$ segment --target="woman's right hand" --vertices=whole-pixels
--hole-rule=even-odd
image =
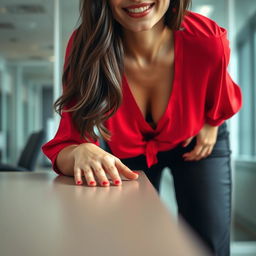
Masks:
[[[84,174],[86,181],[89,186],[96,186],[98,181],[101,186],[109,186],[110,184],[106,174],[107,172],[115,185],[121,185],[122,183],[119,173],[128,178],[129,179],[138,179],[138,174],[129,169],[127,166],[122,163],[120,159],[105,151],[98,146],[92,143],[84,143],[79,145],[78,145],[72,150],[72,154],[74,161],[74,176],[75,182],[79,185],[83,183],[82,178]],[[95,179],[96,176],[97,182]]]

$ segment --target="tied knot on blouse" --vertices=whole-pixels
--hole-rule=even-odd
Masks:
[[[145,150],[145,154],[146,158],[147,166],[150,166],[149,167],[157,163],[158,162],[157,155],[158,151],[158,147],[157,146],[159,142],[154,134],[149,133],[145,135],[144,134]]]

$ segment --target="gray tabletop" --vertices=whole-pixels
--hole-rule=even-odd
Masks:
[[[182,256],[205,256],[209,255],[203,247],[199,240],[182,220],[178,222],[169,212],[160,199],[157,193],[143,172],[137,180],[123,180],[122,186],[98,187],[76,186],[72,177],[58,176],[53,172],[38,173],[0,172],[0,256],[52,256],[80,255],[97,256],[103,255],[130,256],[154,256],[158,255],[165,256]]]

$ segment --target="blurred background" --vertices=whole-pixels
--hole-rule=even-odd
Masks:
[[[40,145],[54,137],[60,119],[53,111],[52,104],[61,93],[61,77],[65,50],[68,38],[77,25],[79,14],[79,0],[0,0],[0,162],[2,166],[8,166],[26,168],[32,171],[51,171],[49,162],[40,151],[34,156],[35,160],[33,166],[25,166],[26,158],[33,143]],[[233,176],[233,204],[232,239],[231,250],[233,256],[256,255],[256,201],[254,197],[256,193],[256,58],[256,0],[193,0],[191,10],[202,14],[214,20],[221,26],[227,29],[230,42],[231,54],[229,69],[232,78],[242,88],[243,96],[243,107],[239,113],[227,121],[231,137]],[[171,212],[175,215],[177,210],[172,178],[168,169],[163,172],[161,191],[161,198]],[[40,131],[44,132],[43,138]]]

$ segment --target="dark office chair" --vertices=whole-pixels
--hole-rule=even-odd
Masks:
[[[105,140],[100,136],[99,139],[99,144],[100,148],[101,148],[106,151],[112,154],[111,150],[110,149],[110,148]]]
[[[39,155],[40,151],[44,138],[45,134],[43,130],[40,130],[40,131],[32,133],[29,137],[27,142],[25,146],[20,155],[17,166],[10,165],[8,164],[4,164],[0,163],[0,171],[34,171],[36,164],[37,159]]]

